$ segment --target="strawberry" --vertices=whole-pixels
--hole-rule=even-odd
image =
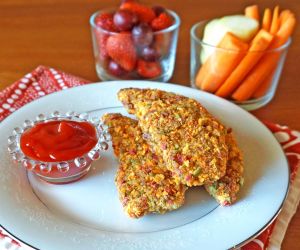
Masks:
[[[95,18],[96,27],[97,26],[98,26],[105,30],[113,32],[116,32],[117,30],[117,29],[114,24],[113,19],[113,14],[111,13],[103,13],[99,15]]]
[[[171,17],[166,13],[164,12],[159,15],[159,16],[152,20],[151,25],[152,29],[155,31],[157,31],[162,30],[167,28],[173,24],[173,21]]]
[[[132,71],[135,68],[137,57],[136,51],[130,33],[127,33],[123,32],[125,33],[120,33],[110,36],[107,41],[106,48],[108,55],[117,63],[124,69],[128,71]]]
[[[155,17],[155,12],[150,8],[146,6],[136,2],[125,2],[121,4],[120,9],[123,10],[128,10],[134,13],[138,16],[140,22],[150,23]]]
[[[108,59],[108,54],[106,48],[107,41],[109,37],[109,35],[107,34],[102,33],[104,32],[100,33],[101,32],[97,33],[97,40],[100,57],[100,60],[103,60]]]
[[[159,62],[148,62],[144,60],[138,60],[137,67],[137,71],[140,76],[147,78],[154,78],[159,76],[162,72],[161,66],[160,66]]]
[[[153,46],[156,51],[162,56],[169,54],[171,47],[172,41],[174,38],[173,39],[173,34],[169,32],[165,33],[161,33],[157,34],[154,35],[154,41]]]

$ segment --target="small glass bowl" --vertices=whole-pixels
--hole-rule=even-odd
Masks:
[[[290,38],[285,44],[278,48],[261,51],[250,51],[241,52],[241,59],[248,53],[256,54],[261,56],[260,60],[264,59],[265,57],[274,58],[272,67],[270,67],[266,73],[264,78],[257,81],[257,87],[251,95],[247,100],[240,101],[236,100],[231,96],[238,87],[234,88],[229,95],[224,96],[216,91],[210,91],[210,92],[227,99],[247,110],[255,110],[265,105],[271,101],[275,94],[285,60],[288,49],[291,42]],[[210,72],[214,72],[214,74],[220,71],[220,65],[214,63],[204,64],[209,57],[211,60],[219,55],[223,54],[224,58],[236,55],[238,52],[234,50],[226,50],[206,43],[202,41],[205,26],[210,21],[203,21],[195,24],[191,29],[190,36],[191,34],[191,48],[190,71],[191,86],[203,90],[201,83],[197,80],[197,76],[201,79],[206,78],[199,75],[199,73],[201,68],[205,65],[205,71]],[[228,75],[222,82],[223,84],[231,72]],[[246,78],[249,73],[242,79],[242,81]],[[226,64],[225,60],[224,64]]]
[[[90,118],[87,113],[78,114],[72,111],[61,115],[58,111],[54,111],[49,117],[43,114],[38,115],[35,120],[25,120],[22,126],[14,128],[12,135],[8,137],[8,150],[15,162],[21,164],[25,169],[34,173],[41,179],[47,182],[55,184],[64,184],[76,181],[85,175],[89,170],[93,161],[100,159],[100,152],[108,149],[108,145],[107,142],[110,141],[110,135],[107,130],[107,127],[101,122],[99,118]],[[46,123],[52,121],[63,121],[69,121],[87,122],[96,128],[97,144],[88,152],[74,159],[58,162],[46,162],[32,159],[24,154],[20,146],[20,139],[23,133],[37,124],[42,123]]]
[[[96,25],[96,20],[97,16],[103,13],[113,13],[113,9],[109,9],[105,10],[102,10],[95,13],[90,17],[90,23],[92,36],[94,56],[95,57],[96,71],[99,78],[103,80],[129,80],[133,79],[138,80],[142,80],[142,79],[155,81],[166,82],[170,79],[173,73],[175,64],[176,52],[180,22],[179,16],[174,12],[167,9],[167,13],[173,18],[174,22],[171,26],[163,30],[157,31],[152,33],[153,35],[151,44],[146,46],[134,44],[137,56],[137,62],[134,69],[131,72],[123,70],[118,72],[111,72],[109,65],[112,61],[106,50],[107,39],[112,36],[117,36],[119,33],[107,31]],[[157,56],[155,60],[148,62],[157,64],[161,73],[154,77],[142,76],[138,69],[138,63],[139,59],[142,59],[141,54],[142,50],[147,47],[150,47],[155,49]],[[123,36],[128,36],[133,42],[133,36],[130,32],[126,33],[123,32]]]

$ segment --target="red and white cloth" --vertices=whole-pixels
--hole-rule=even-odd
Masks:
[[[300,198],[300,174],[296,175],[300,164],[300,133],[296,131],[291,130],[287,127],[269,123],[264,123],[272,132],[282,146],[284,150],[288,160],[291,172],[291,187],[287,199],[281,212],[275,221],[256,238],[241,248],[243,250],[255,250],[274,249],[280,249],[281,243],[284,237],[285,232],[292,217],[296,211]],[[69,88],[89,83],[89,81],[76,77],[54,69],[43,66],[38,66],[33,72],[28,74],[4,90],[0,92],[0,121],[19,108],[32,101],[50,93]],[[15,239],[0,227],[0,250],[17,250],[32,249]]]

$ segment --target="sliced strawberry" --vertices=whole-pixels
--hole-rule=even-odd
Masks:
[[[103,13],[99,15],[95,18],[95,24],[103,29],[108,31],[115,32],[117,31],[117,29],[114,24],[113,19],[113,14],[111,13]]]
[[[147,78],[154,78],[159,76],[162,72],[162,70],[159,62],[149,62],[142,60],[138,60],[137,67],[137,71],[140,76]]]
[[[136,2],[126,2],[121,4],[120,9],[122,10],[124,9],[129,10],[134,13],[138,16],[140,22],[150,23],[155,17],[155,12],[150,8],[146,6]]]
[[[109,58],[106,48],[107,41],[109,37],[109,35],[107,34],[102,33],[104,32],[98,32],[97,35],[97,40],[99,41],[97,41],[99,48],[98,47],[100,55],[100,60],[104,60]]]
[[[106,46],[106,49],[109,56],[124,69],[128,71],[132,71],[135,67],[137,58],[135,46],[134,46],[130,33],[117,33],[119,34],[112,35],[108,38]]]
[[[173,38],[173,34],[170,32],[165,32],[167,33],[163,33],[155,34],[154,37],[154,41],[153,46],[156,50],[161,56],[164,56],[170,53],[171,46]]]
[[[159,15],[159,16],[152,20],[151,25],[152,29],[155,31],[157,31],[165,29],[169,27],[173,24],[173,20],[170,15],[169,15],[165,12],[164,12]]]

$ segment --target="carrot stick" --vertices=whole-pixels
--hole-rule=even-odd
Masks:
[[[247,100],[253,95],[256,90],[261,84],[265,79],[269,73],[276,65],[278,59],[279,58],[274,56],[270,58],[271,54],[267,57],[263,57],[256,66],[253,70],[246,78],[238,88],[232,95],[232,98],[238,101],[243,101]]]
[[[272,21],[270,29],[270,33],[272,34],[276,34],[277,30],[278,32],[279,26],[279,6],[276,6],[274,9],[273,14]]]
[[[201,88],[206,91],[215,92],[221,85],[241,60],[248,48],[248,44],[242,41],[232,34],[228,32],[221,41],[218,46],[218,49],[209,57],[201,68],[199,74],[198,72],[198,77],[203,76],[201,84]]]
[[[293,12],[292,12],[289,10],[284,10],[280,13],[279,18],[279,22],[281,26],[288,18],[288,17],[293,16],[294,16]]]
[[[274,42],[272,42],[272,44],[271,48],[274,49],[279,47],[288,41],[289,38],[293,32],[294,29],[296,24],[296,20],[294,16],[290,16],[280,27],[275,37]]]
[[[216,95],[223,97],[227,97],[237,88],[244,78],[250,71],[264,54],[264,50],[268,48],[272,41],[274,36],[269,33],[262,28],[257,34],[253,40],[250,49],[249,47],[249,52],[242,60],[239,64],[230,75],[217,91]]]
[[[258,98],[264,96],[268,90],[272,83],[274,75],[276,71],[276,67],[275,69],[273,69],[272,73],[268,76],[267,77],[257,89],[254,93],[253,96],[254,98]]]
[[[249,74],[234,93],[233,92],[232,98],[239,101],[244,101],[250,98],[266,78],[276,66],[278,61],[280,57],[280,53],[275,51],[276,52],[269,53],[264,56],[252,70]],[[281,25],[274,39],[270,48],[273,49],[277,48],[287,42],[294,29],[296,23],[296,19],[292,16],[286,20],[286,22]]]
[[[267,31],[269,31],[271,26],[272,18],[272,13],[270,9],[268,8],[266,8],[264,12],[262,23],[262,28],[266,30]]]
[[[197,74],[195,81],[196,86],[201,89],[202,89],[202,83],[209,69],[208,68],[209,64],[205,62],[200,68],[200,69]]]
[[[245,15],[248,17],[255,19],[259,22],[259,12],[258,5],[252,5],[245,8]]]

